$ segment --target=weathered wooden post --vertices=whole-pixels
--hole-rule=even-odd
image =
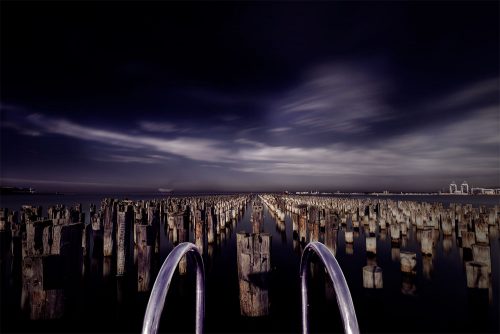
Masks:
[[[476,242],[478,243],[489,244],[488,227],[488,226],[487,222],[479,220],[480,221],[475,222],[475,230]]]
[[[336,255],[337,245],[337,234],[338,230],[334,228],[334,223],[328,220],[326,221],[325,232],[325,245],[331,250],[334,255]]]
[[[377,244],[376,237],[367,237],[365,238],[366,244],[366,251],[369,253],[376,254],[377,252]]]
[[[5,231],[10,230],[10,223],[8,219],[9,214],[9,210],[6,208],[0,208],[0,232],[4,232]]]
[[[299,216],[297,213],[293,213],[291,214],[292,220],[292,235],[294,240],[298,239],[299,234],[298,233],[299,229],[298,224]]]
[[[475,234],[474,232],[462,231],[461,244],[462,248],[465,248],[472,249],[472,247],[476,242]]]
[[[370,265],[363,267],[362,271],[363,273],[363,287],[366,288],[374,288],[378,289],[383,288],[383,284],[382,269],[377,266]]]
[[[194,236],[195,240],[195,244],[197,247],[201,255],[203,255],[204,242],[203,237],[203,222],[201,219],[201,213],[198,209],[195,216]],[[198,212],[200,212],[199,216]]]
[[[447,236],[451,236],[452,234],[452,223],[451,218],[447,218],[443,219],[441,228],[442,226],[443,235]]]
[[[312,242],[319,241],[319,224],[318,222],[314,222],[312,223],[308,223],[309,231],[309,242]]]
[[[210,208],[209,206],[206,212],[206,216],[208,228],[207,235],[207,240],[208,244],[213,244],[215,241],[215,235],[213,218],[211,206]]]
[[[490,246],[488,245],[480,244],[476,244],[472,246],[472,250],[473,258],[474,262],[479,262],[485,264],[487,267],[488,273],[491,273],[491,263],[490,250]]]
[[[392,244],[393,243],[399,244],[400,235],[401,235],[400,227],[399,223],[398,223],[395,222],[390,225],[390,232]]]
[[[353,243],[353,231],[345,231],[345,242],[351,244]]]
[[[38,255],[34,256],[27,256],[23,258],[22,268],[23,276],[23,297],[22,306],[29,309],[30,320],[53,319],[61,318],[64,313],[64,291],[62,285],[62,270],[63,266],[60,255]]]
[[[154,239],[153,227],[149,225],[137,224],[136,225],[137,258],[138,292],[144,292],[149,291],[150,281],[151,257],[153,250],[155,238]]]
[[[355,231],[359,231],[360,223],[358,220],[352,220],[351,223],[352,227],[354,230]]]
[[[176,240],[175,238],[174,244],[180,243],[188,241],[188,233],[187,229],[188,229],[186,216],[181,212],[174,215],[175,226],[173,231],[176,236]],[[187,257],[183,256],[178,265],[179,274],[184,275],[187,273]]]
[[[371,235],[375,235],[376,231],[376,221],[374,219],[370,219],[368,224],[369,228],[369,234]]]
[[[384,218],[379,218],[379,223],[380,229],[385,230],[387,226],[386,221]]]
[[[416,257],[416,253],[412,252],[402,251],[401,253],[400,251],[401,271],[404,273],[413,274],[415,273],[415,269],[417,262]]]
[[[252,228],[253,233],[260,233],[264,231],[263,226],[263,219],[264,221],[263,214],[263,207],[262,203],[258,202],[254,202],[252,206],[253,211],[252,212],[251,218]]]
[[[347,255],[353,255],[354,253],[354,247],[353,243],[346,243],[345,246],[345,251]]]
[[[432,229],[427,229],[422,231],[421,252],[426,255],[433,255],[433,248],[434,244],[433,239],[433,233]]]
[[[497,222],[498,211],[498,206],[494,207],[496,208],[490,208],[488,215],[488,224],[491,225],[495,225]]]
[[[111,257],[113,254],[114,243],[115,233],[115,225],[113,217],[113,204],[106,204],[104,210],[103,234],[103,251],[105,257]]]
[[[91,216],[90,224],[92,228],[92,233],[91,231],[93,245],[92,254],[92,259],[96,259],[100,259],[103,255],[104,251],[103,250],[103,225],[102,218],[97,214],[93,215],[95,216]],[[93,264],[95,261],[93,260]]]
[[[407,236],[408,232],[408,226],[406,222],[401,222],[400,225],[401,232],[402,236]]]
[[[126,228],[125,217],[126,211],[119,211],[117,214],[117,231],[116,235],[117,245],[117,275],[120,276],[125,274],[126,268],[126,260],[125,247],[126,247],[125,232]]]
[[[133,218],[133,209],[127,202],[123,205],[119,207],[117,214],[117,230],[116,234],[117,246],[117,276],[121,276],[125,274],[127,270],[127,258],[129,253],[130,231]]]
[[[271,267],[270,251],[271,237],[268,233],[250,234],[241,231],[237,235],[237,261],[239,282],[240,300],[240,307],[241,315],[254,317],[268,315],[269,313],[269,275]]]
[[[301,204],[303,205],[299,205],[298,230],[299,239],[300,243],[304,243],[306,242],[307,218],[307,205]]]
[[[422,214],[419,212],[420,213],[416,213],[415,220],[416,227],[420,230],[424,228],[424,222]]]
[[[485,263],[472,261],[466,263],[466,269],[467,287],[475,289],[488,289],[490,285],[488,267]]]
[[[46,227],[52,226],[52,220],[39,220],[37,221],[26,221],[25,226],[26,230],[22,245],[22,257],[29,256],[43,255],[44,249],[47,250],[48,242],[47,232]]]

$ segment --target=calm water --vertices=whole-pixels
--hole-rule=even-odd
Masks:
[[[337,249],[336,256],[350,288],[361,332],[499,332],[499,266],[500,238],[490,233],[491,276],[489,289],[467,289],[464,261],[471,260],[469,254],[458,247],[456,236],[445,238],[440,232],[433,257],[422,257],[417,239],[417,230],[411,226],[405,246],[393,246],[387,231],[377,231],[377,256],[366,255],[364,227],[355,233],[353,246],[345,244],[345,227],[340,227],[336,238]],[[300,256],[304,245],[293,239],[291,213],[286,214],[284,226],[264,207],[264,232],[271,234],[271,269],[268,289],[270,302],[269,316],[254,318],[242,317],[240,311],[238,273],[236,257],[236,233],[240,231],[251,232],[251,201],[239,220],[219,234],[215,244],[209,246],[205,238],[203,253],[206,275],[206,303],[205,332],[300,332],[300,289],[299,272]],[[32,321],[20,311],[21,281],[19,264],[13,263],[10,272],[2,261],[1,322],[2,332],[140,332],[149,293],[137,293],[137,274],[132,267],[124,277],[103,274],[108,263],[91,255],[85,262],[85,272],[81,280],[72,282],[66,293],[64,317],[60,320]],[[164,332],[194,332],[194,274],[188,270],[186,275],[176,275],[171,286],[163,314],[160,330]],[[318,264],[313,269],[310,303],[310,324],[312,332],[343,331],[331,285]],[[103,196],[76,196],[10,196],[2,198],[1,206],[17,209],[23,204],[47,205],[82,203],[87,215],[90,203],[99,204]],[[446,203],[471,203],[475,207],[482,205],[492,206],[499,203],[499,197],[439,196],[399,196],[393,199]],[[364,289],[362,282],[362,268],[368,263],[375,263],[383,269],[383,289]],[[165,223],[161,222],[161,238],[160,255],[152,260],[154,276],[174,245]],[[417,252],[416,275],[408,276],[401,273],[399,254],[401,250]],[[191,225],[186,239],[194,243],[194,231]],[[152,199],[144,194],[131,199]],[[319,241],[324,242],[325,234],[320,231]],[[1,248],[6,246],[3,238]],[[378,197],[385,200],[392,197]]]

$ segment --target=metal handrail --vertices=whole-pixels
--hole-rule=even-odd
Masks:
[[[316,253],[323,263],[333,283],[333,286],[336,293],[336,297],[343,323],[345,333],[352,334],[359,334],[359,329],[357,319],[349,288],[342,271],[332,252],[323,244],[319,242],[310,242],[305,248],[302,254],[300,269],[301,277],[302,311],[302,332],[305,334],[309,333],[308,318],[308,301],[307,290],[308,266],[311,261],[311,254]]]
[[[142,334],[157,334],[159,323],[165,300],[171,281],[178,264],[184,255],[188,255],[194,258],[197,267],[196,274],[196,324],[195,333],[200,334],[203,332],[205,293],[205,275],[203,261],[198,249],[193,243],[185,242],[175,247],[167,257],[162,266],[155,281],[147,306],[142,329]]]

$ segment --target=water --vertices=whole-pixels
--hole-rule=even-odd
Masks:
[[[491,276],[489,289],[467,289],[464,261],[469,260],[470,255],[458,246],[455,234],[450,238],[439,234],[433,257],[421,256],[416,227],[410,228],[405,246],[396,247],[387,232],[377,230],[377,253],[375,257],[367,254],[365,244],[365,231],[362,227],[355,236],[352,247],[345,242],[346,227],[340,227],[336,240],[336,256],[350,288],[361,332],[499,332],[499,266],[500,238],[490,236]],[[205,238],[203,253],[206,275],[206,305],[205,332],[300,332],[300,279],[299,274],[300,256],[304,245],[294,239],[291,214],[286,214],[284,227],[264,205],[263,231],[271,234],[271,269],[268,289],[270,303],[269,316],[253,318],[240,316],[239,286],[236,253],[236,233],[240,231],[251,232],[251,201],[237,223],[227,226],[224,232],[218,235],[215,245],[208,245]],[[46,321],[30,321],[20,309],[21,282],[15,266],[12,274],[6,275],[7,269],[2,264],[1,319],[2,332],[140,332],[149,293],[137,293],[136,271],[131,267],[124,277],[103,276],[103,267],[110,265],[91,256],[86,262],[85,272],[81,280],[71,282],[66,299],[63,319]],[[165,305],[160,330],[164,332],[194,332],[194,273],[189,270],[186,275],[175,275]],[[313,266],[313,278],[310,288],[310,327],[313,332],[343,332],[342,326],[335,299],[331,293],[331,284],[319,265]],[[18,208],[22,204],[52,205],[58,203],[70,204],[78,202],[88,211],[90,203],[99,203],[103,196],[48,196],[10,196],[2,198],[2,207]],[[400,200],[452,203],[472,203],[474,207],[485,205],[489,207],[498,204],[499,198],[494,196],[407,196],[392,198]],[[362,268],[368,263],[375,263],[383,269],[383,289],[363,289]],[[159,257],[152,260],[154,276],[174,245],[164,222],[161,222],[161,244]],[[416,275],[410,276],[401,273],[398,254],[401,249],[417,253]],[[190,242],[195,241],[191,225],[187,237]],[[153,196],[141,195],[131,199],[149,199]],[[325,242],[324,232],[319,231],[319,241]],[[377,199],[387,199],[392,197],[381,196]],[[2,250],[6,242],[2,239]]]

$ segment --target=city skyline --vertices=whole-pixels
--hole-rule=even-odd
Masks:
[[[500,187],[499,10],[498,2],[416,3],[347,3],[343,2],[297,3],[28,3],[2,2],[1,19],[1,124],[1,185],[32,187],[45,191],[156,191],[163,188],[179,191],[265,191],[291,190],[348,191],[440,191],[454,180],[484,187]]]

